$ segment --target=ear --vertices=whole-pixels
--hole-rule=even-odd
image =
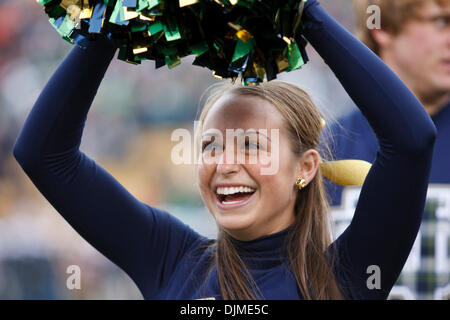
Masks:
[[[315,176],[317,172],[320,162],[320,157],[319,153],[315,150],[313,149],[309,149],[311,150],[308,150],[303,154],[299,160],[299,166],[298,173],[297,177],[300,177],[306,180],[306,184],[309,184],[310,182]]]
[[[389,32],[385,30],[379,29],[372,29],[370,31],[373,38],[380,48],[382,50],[387,48],[390,47],[393,41],[394,35]]]

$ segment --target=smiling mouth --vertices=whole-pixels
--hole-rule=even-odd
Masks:
[[[222,187],[217,188],[215,193],[218,207],[223,210],[234,209],[245,205],[249,202],[256,190],[252,188],[243,186],[241,187],[234,187],[230,188]]]

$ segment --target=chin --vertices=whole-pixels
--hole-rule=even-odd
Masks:
[[[229,213],[216,213],[214,214],[217,224],[222,228],[231,234],[238,233],[244,233],[251,228],[255,221],[251,213],[244,214],[240,213]]]

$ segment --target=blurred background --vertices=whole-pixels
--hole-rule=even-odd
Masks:
[[[143,299],[137,288],[127,275],[92,247],[77,234],[35,188],[12,156],[12,149],[20,129],[39,94],[57,67],[72,48],[51,26],[43,9],[35,0],[0,0],[0,299]],[[165,66],[156,70],[153,61],[146,61],[137,66],[115,59],[107,72],[89,113],[81,147],[84,152],[107,170],[136,197],[150,205],[165,209],[205,236],[215,237],[216,229],[214,222],[203,205],[195,183],[194,165],[174,166],[169,155],[176,142],[171,142],[171,132],[177,128],[186,128],[192,132],[202,93],[211,85],[219,81],[210,70],[192,65],[193,58],[186,57],[180,65],[170,70]],[[353,108],[353,104],[332,73],[317,55],[308,47],[310,62],[300,70],[280,75],[278,79],[298,83],[309,92],[318,106],[331,118],[336,118]],[[353,13],[350,1],[342,0],[320,1],[328,11],[349,30],[353,30]],[[81,289],[69,290],[66,285],[67,268],[72,265],[80,266],[81,273]]]

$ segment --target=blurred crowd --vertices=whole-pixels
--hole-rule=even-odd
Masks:
[[[74,231],[36,189],[12,157],[12,148],[26,117],[47,81],[73,46],[62,39],[49,23],[43,8],[33,0],[0,0],[0,299],[138,299],[142,297],[129,277],[93,248]],[[177,128],[186,128],[192,132],[202,93],[211,85],[219,81],[206,69],[192,65],[193,58],[186,57],[180,65],[170,70],[166,67],[155,69],[153,61],[146,61],[137,66],[115,59],[108,70],[90,111],[83,137],[81,149],[106,169],[135,196],[148,204],[168,210],[200,233],[210,237],[215,237],[216,226],[203,206],[195,184],[194,166],[176,166],[171,162],[170,153],[174,144],[170,139],[172,131]],[[312,96],[317,105],[329,116],[336,118],[352,108],[350,100],[321,59],[309,48],[310,62],[299,71],[282,74],[279,79],[301,84]],[[345,26],[352,29],[353,16],[349,0],[322,1],[323,6]],[[66,283],[68,276],[67,267],[75,264],[81,269],[81,289],[68,289]]]

